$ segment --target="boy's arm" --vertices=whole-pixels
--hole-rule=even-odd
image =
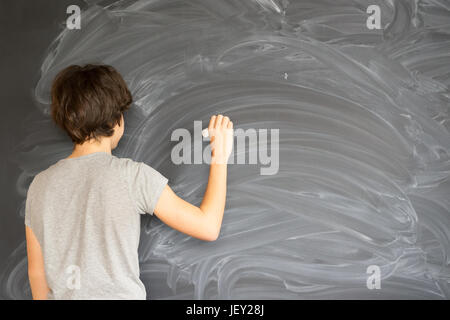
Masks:
[[[219,234],[225,207],[227,175],[227,162],[232,149],[233,139],[233,124],[228,117],[218,116],[211,117],[210,123],[208,129],[212,145],[212,156],[210,168],[208,184],[200,207],[195,206],[177,196],[167,184],[161,194],[154,210],[155,215],[166,224],[175,229],[196,238],[207,241],[213,241],[217,239]]]
[[[31,228],[26,225],[26,240],[27,246],[28,268],[28,273],[32,296],[34,300],[46,300],[49,289],[45,278],[44,261],[40,245]]]

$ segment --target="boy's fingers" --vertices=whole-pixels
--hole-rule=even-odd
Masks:
[[[227,125],[228,130],[229,129],[232,129],[233,127],[233,122],[231,121],[229,121]]]
[[[215,127],[216,115],[213,115],[210,119],[210,120],[208,128],[210,130],[214,128]]]
[[[222,122],[223,116],[222,114],[219,114],[216,119],[215,126],[216,128],[220,128]]]
[[[224,116],[222,122],[222,126],[223,128],[227,128],[227,126],[230,120],[228,116]]]

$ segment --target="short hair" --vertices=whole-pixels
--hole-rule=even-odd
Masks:
[[[85,141],[93,138],[97,140],[102,136],[108,137],[113,135],[115,125],[120,123],[123,112],[127,110],[133,101],[132,96],[124,80],[117,70],[111,66],[99,64],[87,64],[83,66],[75,65],[71,65],[61,70],[55,77],[51,89],[51,115],[56,124],[66,131],[74,143],[79,144]]]

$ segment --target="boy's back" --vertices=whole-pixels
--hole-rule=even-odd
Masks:
[[[27,197],[25,222],[34,232],[41,246],[45,264],[45,274],[50,289],[48,299],[133,299],[146,299],[145,287],[139,278],[138,248],[140,232],[140,213],[153,213],[157,200],[169,180],[147,164],[124,158],[118,158],[106,152],[96,152],[84,156],[63,159],[37,175],[30,186]]]

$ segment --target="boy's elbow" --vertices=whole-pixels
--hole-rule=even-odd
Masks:
[[[208,227],[203,229],[208,231],[207,232],[203,232],[200,239],[208,242],[212,242],[217,240],[219,235],[219,232],[215,229],[217,228]]]
[[[211,242],[216,241],[218,239],[220,231],[220,228],[214,227],[213,227],[209,229],[211,231],[206,235],[205,239],[206,241]]]
[[[207,241],[212,242],[217,240],[219,236],[219,233],[214,233],[208,237],[207,240]]]
[[[199,208],[199,211],[203,217],[203,225],[202,230],[207,230],[206,235],[204,232],[202,239],[209,242],[215,241],[218,239],[220,231],[220,226],[218,226],[216,221],[212,220],[211,218],[214,214],[210,212],[207,212]]]

